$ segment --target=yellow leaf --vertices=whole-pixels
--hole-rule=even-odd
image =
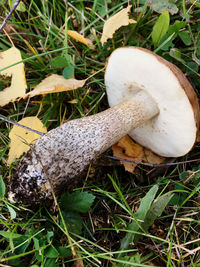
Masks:
[[[132,139],[127,135],[126,136],[119,140],[119,142],[113,146],[112,145],[113,154],[114,156],[119,158],[124,159],[141,162],[146,162],[154,164],[159,164],[163,162],[165,158],[157,155],[148,149],[144,148],[138,144],[134,143]],[[131,172],[129,173],[134,173],[134,170],[137,165],[138,164],[124,161],[120,161],[120,163],[124,165],[126,171]]]
[[[67,34],[71,37],[77,41],[82,43],[90,47],[91,48],[93,48],[93,45],[91,40],[87,38],[84,37],[84,36],[77,32],[72,30],[67,30]],[[64,33],[64,30],[63,31]]]
[[[140,145],[133,142],[131,138],[127,135],[122,138],[121,138],[117,144],[120,147],[124,150],[125,150],[126,155],[132,157],[138,157],[142,152],[143,154],[143,147]]]
[[[12,76],[11,81],[11,86],[6,88],[2,91],[0,93],[0,106],[3,106],[9,103],[9,102],[17,100],[19,98],[23,97],[25,93],[27,85],[26,82],[24,68],[24,64],[20,63],[7,69],[0,72],[1,75],[10,76]],[[22,60],[20,51],[13,46],[13,47],[5,51],[0,53],[0,70],[18,62]]]
[[[65,79],[63,76],[55,74],[52,74],[52,75],[46,78],[36,86],[34,90],[28,93],[24,96],[24,98],[30,96],[28,97],[32,97],[38,95],[42,95],[51,93],[55,93],[67,91],[74,90],[78,88],[83,87],[86,81],[87,80],[77,80],[73,78],[69,79]]]
[[[112,145],[113,154],[114,156],[119,158],[124,159],[135,161],[142,161],[143,157],[144,157],[143,148],[139,145],[133,142],[131,138],[127,135],[120,139],[118,143],[113,146]],[[124,165],[126,171],[131,172],[129,173],[134,173],[135,168],[137,165],[137,164],[129,162],[124,161],[120,161],[120,163]]]
[[[10,144],[10,148],[8,158],[8,163],[10,163],[21,156],[24,153],[28,151],[30,147],[29,146],[35,142],[42,135],[40,135],[36,133],[25,129],[15,125],[14,126],[10,132],[9,136],[11,141]],[[19,123],[32,129],[45,133],[48,132],[46,128],[39,119],[35,116],[31,117],[27,117],[22,119]]]
[[[133,5],[129,5],[128,7],[123,9],[111,17],[105,22],[101,39],[101,43],[102,45],[107,42],[108,39],[113,37],[113,35],[117,29],[118,30],[120,27],[125,26],[126,26],[131,23],[136,23],[136,21],[132,19],[129,19],[129,13],[132,6]]]

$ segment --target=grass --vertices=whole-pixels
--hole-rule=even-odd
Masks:
[[[56,210],[41,206],[34,208],[10,204],[2,191],[3,182],[0,183],[1,189],[0,216],[0,266],[69,266],[74,263],[78,266],[131,266],[200,266],[199,207],[200,171],[198,162],[156,169],[144,167],[137,167],[135,174],[126,173],[123,167],[116,162],[101,157],[86,170],[85,176],[74,180],[67,190],[71,192],[88,192],[90,197],[95,195],[94,201],[89,201],[85,203],[88,212],[83,213],[79,210],[64,209],[61,199],[60,204],[61,209]],[[46,76],[53,73],[62,74],[64,69],[51,67],[53,60],[60,56],[67,59],[73,67],[76,79],[84,79],[103,68],[107,58],[114,49],[123,46],[140,46],[154,51],[161,56],[175,64],[185,73],[199,95],[200,81],[199,76],[200,50],[200,16],[199,1],[173,1],[174,7],[178,8],[178,12],[170,17],[170,27],[155,46],[151,37],[154,26],[160,14],[151,9],[145,1],[131,1],[134,10],[131,17],[137,20],[137,24],[129,25],[118,30],[112,39],[102,46],[100,42],[104,21],[110,16],[118,12],[121,7],[126,7],[128,2],[115,0],[111,1],[69,1],[68,6],[68,21],[66,22],[65,1],[55,1],[33,0],[24,2],[26,8],[25,12],[16,11],[9,21],[12,25],[12,29],[7,32],[17,48],[21,51],[25,65],[26,77],[29,91],[35,86]],[[103,70],[91,78],[84,87],[79,90],[19,101],[0,108],[0,113],[9,119],[17,121],[26,116],[33,116],[37,115],[50,130],[60,125],[63,121],[97,113],[109,107],[105,96],[104,75]],[[152,199],[152,205],[168,194],[174,195],[165,206],[164,210],[146,231],[138,211],[145,201],[141,202],[155,186],[159,187]],[[0,173],[6,185],[11,176],[16,174],[16,164],[7,165],[7,158],[9,147],[9,133],[12,126],[0,120]],[[62,31],[66,23],[68,28],[82,33],[93,41],[95,49],[91,49],[67,36]],[[0,33],[0,50],[6,50],[12,45],[4,33]],[[199,158],[199,144],[197,143],[193,150],[186,156],[179,161]],[[9,9],[7,1],[1,1],[0,5],[2,21]],[[119,248],[128,232],[131,239],[130,245],[122,250]],[[147,220],[152,206],[145,204],[142,215],[143,221]],[[11,80],[1,77],[0,91],[7,86]],[[183,24],[179,30],[175,30],[173,26],[176,21]],[[74,105],[68,102],[74,99]]]

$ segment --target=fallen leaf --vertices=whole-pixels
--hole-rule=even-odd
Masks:
[[[142,146],[139,145],[133,142],[131,138],[127,135],[125,136],[119,140],[119,141],[117,145],[123,149],[124,150],[125,150],[126,155],[130,157],[139,157],[137,156],[144,152],[143,151],[143,150]]]
[[[21,156],[21,155],[29,150],[31,144],[33,144],[41,135],[38,134],[20,127],[21,126],[14,125],[14,126],[10,132],[9,135],[11,141],[10,144],[10,148],[8,158],[8,163],[10,163]],[[46,127],[43,124],[36,116],[32,116],[34,117],[28,117],[24,118],[18,122],[19,124],[23,125],[40,132],[46,133],[47,131]]]
[[[112,145],[113,154],[114,156],[119,158],[124,159],[135,161],[142,161],[144,157],[143,147],[133,142],[131,138],[127,135],[120,139],[118,143],[113,146]],[[124,165],[126,171],[131,172],[129,173],[134,173],[134,170],[137,165],[137,164],[129,162],[124,161],[120,161],[120,163]]]
[[[20,64],[15,65],[4,70],[0,72],[1,75],[9,76],[13,77],[11,79],[11,86],[6,88],[2,91],[0,93],[0,106],[4,106],[10,102],[15,101],[20,98],[23,97],[26,91],[27,84],[26,83],[24,68],[24,64],[20,62]],[[22,60],[21,54],[19,50],[13,46],[13,47],[5,51],[0,53],[0,70],[5,68],[18,62]]]
[[[116,157],[123,159],[131,160],[133,161],[146,162],[154,164],[159,164],[163,162],[165,158],[157,155],[148,149],[144,148],[140,145],[135,143],[135,142],[127,135],[120,139],[118,143],[112,146],[113,154]],[[124,161],[120,161],[120,163],[124,165],[126,171],[131,172],[129,173],[134,173],[134,170],[137,165],[138,164]]]
[[[133,5],[129,5],[128,7],[123,9],[114,15],[109,18],[105,23],[103,29],[103,31],[101,39],[101,43],[102,45],[107,42],[108,39],[113,37],[113,35],[120,27],[125,26],[126,26],[131,23],[136,23],[136,21],[132,19],[129,19],[129,13],[132,6]]]
[[[67,91],[74,90],[78,88],[83,87],[86,81],[87,80],[77,80],[73,78],[69,79],[65,79],[63,76],[55,74],[53,74],[43,80],[36,86],[34,90],[31,91],[24,96],[24,98],[29,97],[33,97],[37,95],[42,95],[51,93],[55,93]]]
[[[77,41],[82,43],[88,46],[93,49],[94,47],[92,41],[93,40],[89,40],[91,39],[85,37],[76,31],[72,30],[67,30],[67,32],[68,36],[69,36],[76,40]],[[62,31],[65,32],[65,30]]]
[[[148,163],[155,164],[160,164],[164,162],[165,158],[154,153],[150,150],[146,148],[144,148],[144,157],[143,161]]]

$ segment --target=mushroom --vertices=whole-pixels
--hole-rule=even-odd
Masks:
[[[114,144],[125,135],[129,134],[134,140],[158,154],[167,157],[179,157],[188,153],[192,148],[196,140],[199,123],[199,107],[197,97],[191,85],[184,75],[176,66],[150,51],[142,48],[134,47],[125,47],[116,49],[109,58],[107,63],[105,75],[105,82],[110,108],[98,114],[70,121],[50,131],[39,139],[36,142],[22,159],[18,167],[17,173],[17,177],[12,179],[8,196],[10,201],[27,204],[45,201],[52,198],[52,190],[57,195],[65,188],[71,179],[77,176],[87,167],[90,162]]]

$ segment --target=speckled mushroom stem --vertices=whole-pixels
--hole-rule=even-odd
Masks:
[[[135,96],[128,100],[98,114],[70,121],[52,130],[38,140],[22,159],[18,168],[18,177],[12,178],[9,195],[9,200],[13,202],[25,203],[29,204],[33,202],[40,202],[52,197],[51,187],[56,194],[65,187],[69,180],[77,176],[87,167],[90,162],[114,144],[131,130],[141,125],[156,115],[159,111],[157,105],[150,95],[141,89]]]

